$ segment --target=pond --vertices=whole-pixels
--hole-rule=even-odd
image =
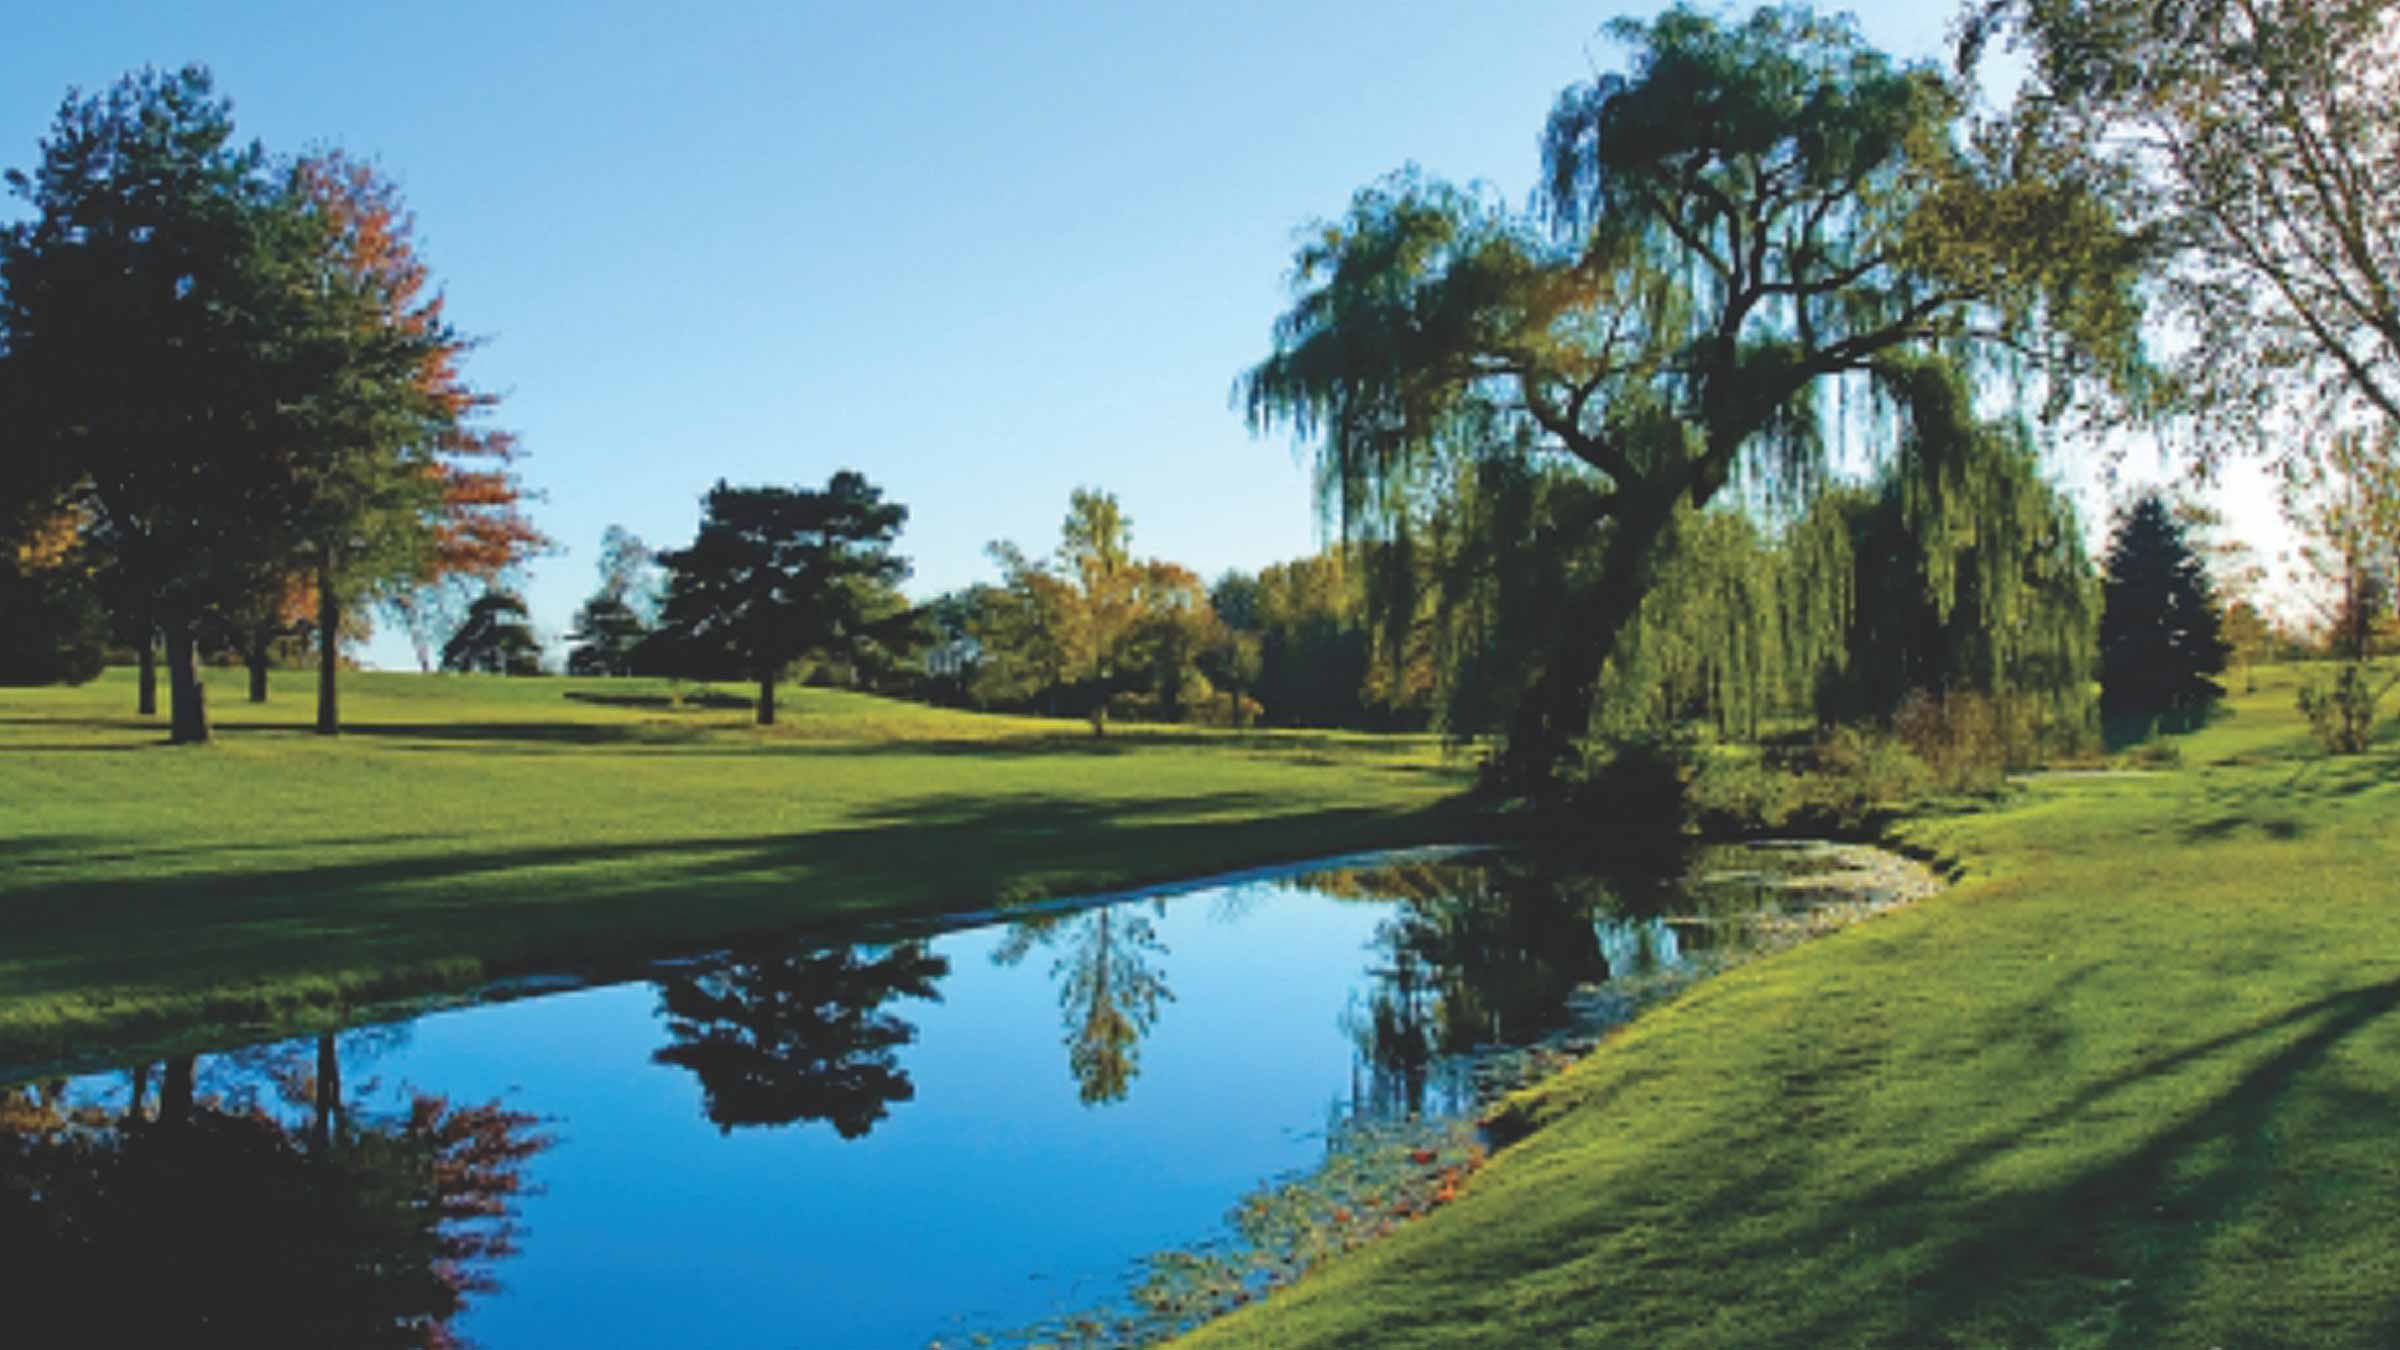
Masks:
[[[1694,874],[1560,872],[1511,855],[1426,851],[1155,892],[931,934],[763,947],[657,966],[645,980],[547,994],[0,1090],[0,1242],[12,1284],[121,1343],[647,1345],[886,1347],[955,1343],[1121,1298],[1139,1257],[1221,1234],[1230,1205],[1264,1180],[1311,1168],[1349,1123],[1471,1112],[1505,1053],[1619,1014],[1633,992],[1779,934],[1808,906],[1765,874],[1822,867],[1808,853],[1705,856]]]

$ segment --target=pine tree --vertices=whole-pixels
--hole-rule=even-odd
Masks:
[[[2203,561],[2187,540],[2185,530],[2161,495],[2151,492],[2136,500],[2122,519],[2106,560],[2101,631],[2102,711],[2109,716],[2194,713],[2223,695],[2223,690],[2211,677],[2224,671],[2229,650],[2220,630],[2220,612]]]

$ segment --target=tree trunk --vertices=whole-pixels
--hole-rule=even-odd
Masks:
[[[760,675],[758,697],[756,705],[756,725],[763,726],[774,726],[776,713],[775,692],[776,680],[773,672]]]
[[[141,629],[137,643],[138,677],[137,711],[140,716],[156,716],[158,710],[157,687],[157,641],[154,606],[146,599],[142,602]]]
[[[1557,785],[1565,772],[1580,761],[1580,744],[1589,734],[1592,702],[1601,671],[1625,627],[1637,613],[1647,591],[1660,545],[1672,520],[1674,494],[1668,494],[1649,511],[1632,504],[1619,517],[1604,555],[1600,581],[1574,622],[1560,625],[1560,643],[1519,706],[1501,756],[1502,783],[1509,792],[1539,796]]]
[[[268,629],[262,627],[251,634],[244,653],[249,676],[248,701],[254,704],[268,703],[269,679],[268,651],[271,635]]]
[[[210,727],[205,705],[205,688],[199,679],[192,619],[179,611],[170,615],[164,626],[169,674],[170,744],[202,744],[210,741]]]
[[[167,1059],[160,1095],[157,1120],[160,1125],[171,1127],[184,1125],[189,1122],[194,1104],[196,1055],[183,1055]]]
[[[332,565],[328,562],[319,568],[317,579],[319,598],[318,614],[319,668],[316,733],[322,735],[338,735],[340,727],[337,678],[339,651],[339,606],[334,591]]]
[[[317,1048],[317,1063],[314,1093],[314,1118],[312,1124],[312,1144],[321,1155],[330,1144],[336,1119],[340,1111],[341,1079],[335,1036],[329,1032],[319,1036]]]
[[[129,1104],[124,1118],[129,1121],[139,1121],[143,1119],[148,1096],[148,1087],[150,1066],[147,1061],[136,1066],[132,1071]]]

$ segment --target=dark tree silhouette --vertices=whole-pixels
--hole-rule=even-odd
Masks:
[[[890,1104],[913,1099],[915,1089],[894,1052],[915,1039],[915,1027],[882,1006],[896,998],[938,1000],[937,981],[949,971],[948,961],[912,941],[882,950],[865,947],[738,956],[704,972],[675,976],[660,983],[661,1008],[673,1043],[654,1053],[655,1062],[691,1069],[701,1081],[706,1117],[727,1133],[738,1127],[779,1126],[807,1120],[828,1120],[845,1139],[863,1137],[886,1115]]]
[[[541,674],[541,648],[526,620],[529,612],[524,599],[510,591],[494,588],[473,602],[464,621],[442,651],[443,670],[520,676]]]
[[[861,665],[874,645],[898,640],[916,623],[914,613],[879,614],[875,599],[908,574],[908,563],[890,551],[908,514],[856,471],[835,472],[823,490],[717,485],[706,495],[700,532],[691,547],[658,555],[669,579],[659,628],[640,660],[667,673],[706,679],[755,679],[760,690],[755,713],[760,726],[774,724],[776,683],[796,659],[815,651]]]
[[[2152,491],[2137,499],[2122,517],[2105,561],[2104,601],[2100,627],[2103,714],[2114,716],[2151,716],[2195,713],[2222,696],[2223,690],[2211,677],[2224,670],[2229,650],[2220,632],[2220,614],[2205,565],[2185,536],[2185,528],[2160,495]]]
[[[495,1289],[495,1265],[515,1250],[517,1198],[525,1193],[524,1165],[550,1143],[530,1116],[492,1103],[465,1107],[419,1093],[400,1111],[315,1111],[312,1124],[288,1122],[260,1104],[194,1093],[192,1060],[172,1062],[154,1120],[137,1100],[122,1114],[75,1106],[57,1091],[0,1092],[0,1252],[6,1252],[9,1287],[43,1295],[11,1301],[10,1336],[21,1343],[178,1345],[442,1347],[462,1344],[450,1326],[474,1294]]]

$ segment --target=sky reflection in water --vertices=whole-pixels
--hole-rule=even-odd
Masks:
[[[1253,882],[884,945],[753,950],[639,983],[567,993],[143,1069],[134,1124],[132,1072],[9,1089],[0,1127],[0,1243],[52,1253],[46,1287],[107,1275],[123,1286],[186,1289],[122,1324],[174,1339],[178,1320],[247,1316],[246,1343],[422,1343],[428,1329],[490,1345],[920,1346],[937,1333],[1020,1324],[1110,1298],[1135,1257],[1212,1234],[1243,1190],[1321,1157],[1325,1126],[1341,1113],[1460,1109],[1472,1088],[1457,1051],[1527,1041],[1557,1028],[1574,987],[1678,959],[1722,929],[1663,918],[1751,903],[1741,896],[1704,899],[1644,877],[1558,879],[1520,862],[1451,862]],[[306,1274],[310,1297],[261,1297]]]

